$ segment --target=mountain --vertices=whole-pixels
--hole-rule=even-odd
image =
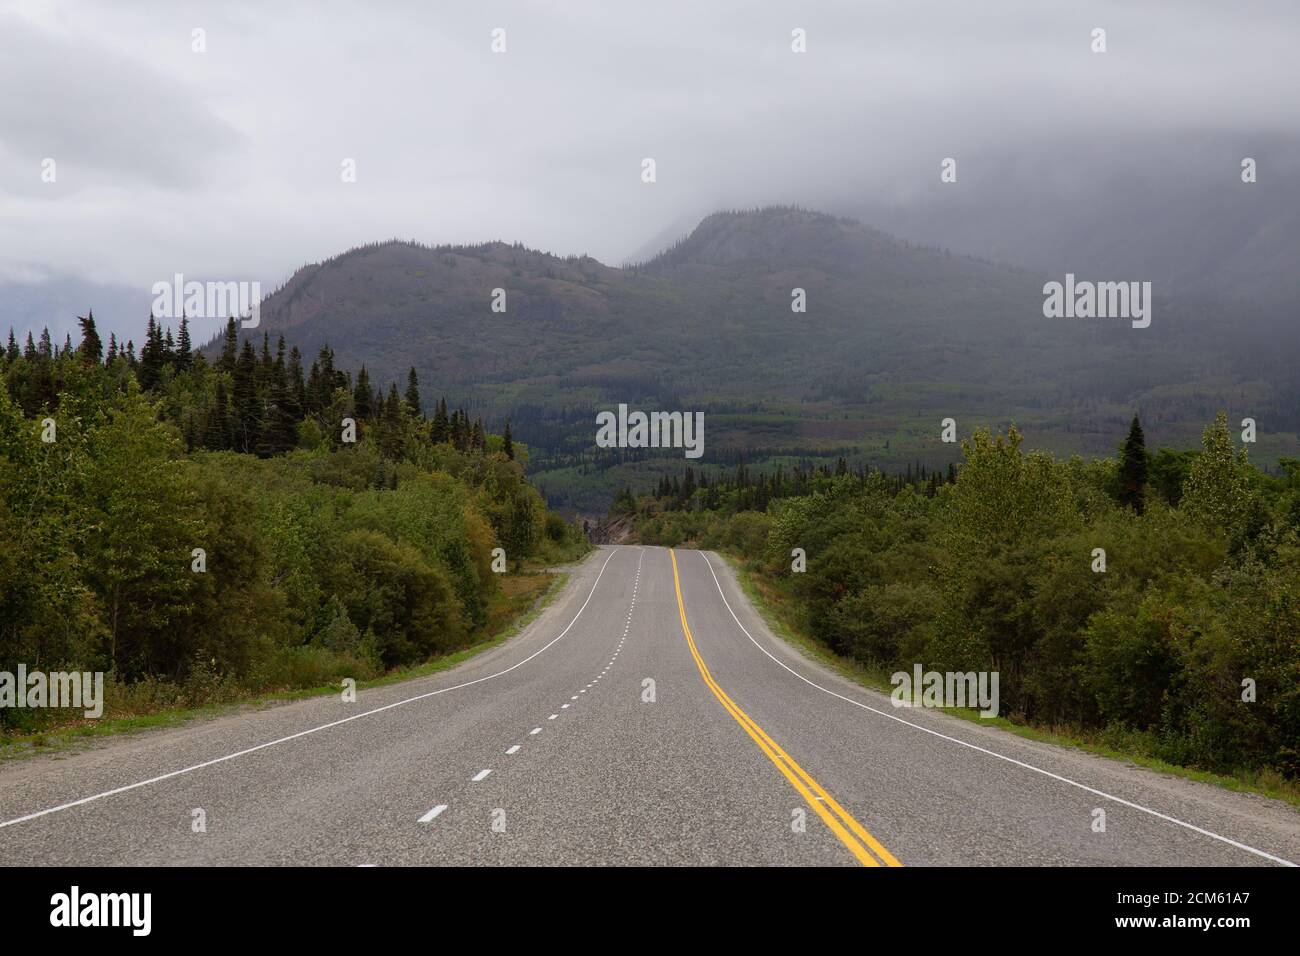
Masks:
[[[493,422],[510,416],[516,437],[532,446],[534,472],[553,502],[595,513],[622,482],[651,483],[668,468],[785,458],[863,457],[874,465],[943,464],[957,457],[957,447],[939,442],[940,419],[954,417],[961,437],[980,425],[1018,424],[1032,446],[1063,453],[1112,454],[1135,410],[1141,412],[1150,444],[1193,446],[1218,407],[1261,423],[1257,461],[1295,453],[1300,425],[1294,324],[1267,310],[1212,306],[1155,293],[1151,327],[1136,330],[1128,320],[1044,318],[1043,276],[900,240],[852,219],[784,207],[709,215],[687,236],[647,262],[615,269],[588,257],[560,258],[515,244],[430,247],[395,241],[365,246],[300,270],[262,305],[262,328],[301,348],[308,361],[327,342],[345,366],[366,365],[373,382],[404,381],[408,367],[415,366],[426,403],[441,393]],[[706,412],[706,447],[702,461],[595,449],[595,412],[623,401],[635,408]],[[806,293],[807,312],[792,312],[792,289]],[[492,311],[493,289],[505,291],[505,313]]]

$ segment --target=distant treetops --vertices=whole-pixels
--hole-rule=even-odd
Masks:
[[[219,358],[211,364],[193,347],[187,318],[182,316],[177,337],[150,314],[139,355],[132,339],[121,346],[111,332],[106,353],[91,312],[80,318],[81,344],[74,348],[69,335],[61,348],[53,344],[47,327],[36,342],[30,332],[21,350],[11,327],[3,356],[5,383],[11,397],[27,415],[57,410],[70,365],[99,366],[123,388],[124,374],[133,377],[141,390],[164,398],[163,413],[180,427],[188,449],[232,450],[266,457],[288,451],[307,440],[310,445],[336,434],[344,417],[371,429],[384,454],[396,458],[408,436],[406,423],[420,423],[419,436],[434,444],[449,443],[462,452],[486,450],[486,433],[481,419],[471,420],[464,408],[449,409],[445,397],[435,403],[432,418],[425,420],[417,372],[410,367],[404,393],[399,397],[396,383],[374,388],[364,364],[354,376],[336,366],[334,351],[326,344],[305,373],[300,350],[288,349],[281,334],[273,354],[266,331],[257,350],[252,339],[241,337],[234,317],[227,322]],[[506,458],[516,457],[509,422],[502,437]]]

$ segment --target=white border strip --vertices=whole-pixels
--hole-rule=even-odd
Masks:
[[[558,636],[526,658],[501,671],[460,684],[397,701],[380,707],[257,745],[240,751],[157,776],[6,821],[0,822],[1,829],[162,781],[233,759],[413,702],[463,688],[504,675],[529,662],[566,635],[587,607],[606,568],[616,551],[611,550],[582,606],[568,625]]]
[[[710,559],[704,551],[698,551],[708,566],[724,604],[736,623],[750,640],[769,658],[787,671],[813,687],[845,702],[934,736],[1043,775],[1100,797],[1145,813],[1284,866],[1295,867],[1297,864],[1138,804],[1088,786],[1071,779],[933,730],[862,703],[828,689],[800,674],[775,657],[755,639],[739,620],[726,598]]]

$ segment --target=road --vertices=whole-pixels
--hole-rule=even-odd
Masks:
[[[518,636],[438,675],[360,691],[354,704],[335,696],[236,712],[174,728],[99,740],[80,751],[0,763],[0,858],[10,865],[349,865],[511,864],[900,865],[1277,865],[1300,860],[1300,812],[1284,804],[1021,738],[933,711],[893,708],[888,698],[831,673],[772,635],[742,593],[726,563],[714,553],[636,546],[600,548],[574,570],[566,590]],[[1095,832],[1096,809],[1105,811],[1105,831]]]

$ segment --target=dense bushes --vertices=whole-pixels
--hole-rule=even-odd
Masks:
[[[1142,514],[1120,504],[1115,461],[1058,463],[1043,455],[1023,453],[1015,430],[1000,438],[980,433],[964,445],[965,459],[954,481],[930,489],[898,488],[880,474],[819,475],[806,494],[773,498],[765,512],[728,510],[729,491],[714,484],[717,510],[660,510],[659,503],[642,501],[637,526],[641,541],[665,544],[688,542],[735,552],[789,595],[808,631],[836,651],[876,669],[996,670],[1000,673],[1002,712],[1039,724],[1095,728],[1172,762],[1218,770],[1271,768],[1293,778],[1300,772],[1300,466],[1286,459],[1281,479],[1257,471],[1235,450],[1222,415],[1196,455],[1160,453],[1151,474],[1169,483],[1169,461],[1178,460],[1187,479],[1147,494]],[[792,572],[791,549],[806,550],[807,572]],[[1094,549],[1105,549],[1105,572],[1094,571]],[[1245,679],[1254,680],[1257,700],[1243,701]]]
[[[410,404],[385,405],[384,419],[359,419],[356,444],[325,440],[316,417],[298,419],[299,448],[262,454],[186,447],[185,431],[211,431],[200,419],[205,400],[225,388],[232,374],[193,356],[187,366],[163,365],[155,391],[141,390],[137,366],[121,355],[102,365],[73,351],[0,357],[0,520],[0,670],[105,670],[111,692],[138,701],[199,702],[262,688],[315,685],[344,676],[365,678],[465,646],[483,629],[500,578],[491,570],[493,548],[504,547],[510,559],[571,556],[586,547],[581,531],[551,514],[523,476],[521,446],[505,454],[499,441],[440,404],[441,421],[424,419]],[[326,406],[357,415],[346,376]],[[0,709],[0,728],[32,722],[32,712]],[[247,415],[275,423],[266,406]]]

